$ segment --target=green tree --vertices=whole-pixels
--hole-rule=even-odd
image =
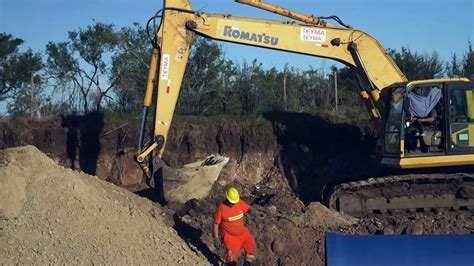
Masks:
[[[14,88],[9,97],[11,101],[8,103],[7,108],[8,113],[12,114],[29,115],[32,117],[37,117],[39,109],[45,99],[44,95],[42,95],[43,90],[42,83],[42,73],[40,73],[43,66],[41,55],[38,53],[33,53],[30,48],[27,52],[21,53],[15,56],[8,68],[10,72],[14,75],[16,80]]]
[[[9,92],[13,90],[16,86],[18,81],[16,76],[11,67],[13,63],[18,55],[18,47],[23,43],[23,39],[15,38],[10,34],[0,33],[0,100],[4,100]]]
[[[343,110],[348,111],[354,114],[361,114],[365,116],[365,112],[363,102],[360,98],[359,94],[360,88],[357,79],[355,71],[349,67],[345,66],[341,68],[337,68],[333,66],[331,68],[331,72],[328,77],[330,84],[334,84],[334,75],[337,75],[338,97],[339,108]]]
[[[448,77],[459,77],[463,76],[462,63],[457,57],[458,56],[454,53],[451,58],[451,61],[446,63],[446,73]]]
[[[443,66],[443,62],[439,58],[438,54],[434,51],[431,55],[425,54],[420,54],[416,52],[412,52],[409,48],[402,47],[400,52],[392,49],[388,49],[389,53],[401,70],[409,80],[432,79],[432,78],[441,77],[444,69]]]
[[[474,52],[471,41],[469,41],[467,50],[464,54],[462,58],[458,58],[456,54],[453,54],[450,61],[446,63],[446,73],[448,77],[472,77],[474,74]]]
[[[225,114],[223,115],[239,113],[235,110],[236,102],[235,82],[235,78],[237,71],[237,66],[233,62],[229,60],[225,60],[222,65],[220,69],[220,82],[211,100],[210,106],[207,109],[209,114]]]
[[[228,84],[223,85],[223,73],[228,72],[233,66],[225,59],[221,47],[214,42],[208,39],[196,36],[191,49],[190,55],[184,76],[181,88],[179,101],[177,107],[178,113],[195,115],[208,114],[212,114],[216,112],[215,110],[220,108],[220,104],[217,98],[220,95],[222,96],[226,94],[218,94],[220,88],[227,88]],[[230,79],[226,76],[224,80]],[[228,69],[225,71],[221,70]]]
[[[115,85],[114,89],[118,108],[122,111],[136,111],[141,107],[146,87],[147,77],[149,66],[149,61],[151,48],[149,43],[148,36],[145,29],[135,22],[133,27],[123,27],[118,34],[118,50],[113,57],[112,64],[111,82],[115,81]]]
[[[462,61],[463,73],[464,76],[474,78],[472,77],[474,74],[474,52],[473,47],[471,42],[469,41],[468,45],[468,49],[466,53],[465,53]]]
[[[4,100],[8,98],[10,101],[7,106],[8,112],[13,113],[29,114],[35,117],[37,113],[40,104],[41,84],[41,80],[40,71],[43,65],[40,54],[36,53],[29,49],[25,52],[19,52],[19,46],[23,44],[23,39],[15,38],[10,34],[0,33],[0,100]]]
[[[297,69],[285,65],[283,71],[279,73],[278,78],[277,95],[279,95],[279,109],[283,110],[292,111],[303,111],[308,110],[313,101],[314,91],[318,84],[309,84],[312,82],[308,82],[308,78],[307,74],[310,72],[301,71]]]
[[[281,87],[281,72],[274,67],[270,69],[265,71],[264,72],[261,79],[262,83],[261,89],[260,94],[261,92],[261,98],[258,105],[256,112],[259,113],[276,110],[283,109],[279,105],[279,100],[281,100],[279,97],[279,90]],[[240,110],[238,113],[242,113]]]
[[[19,76],[17,73],[23,66],[19,65],[22,55],[19,51],[19,47],[24,41],[18,38],[14,38],[11,34],[4,33],[0,33],[0,100],[3,100],[9,96],[8,94],[19,87],[25,81],[29,79],[29,77],[25,80],[23,75]]]
[[[97,23],[84,29],[69,32],[69,41],[57,43],[49,42],[46,47],[47,57],[47,67],[50,78],[54,79],[57,87],[70,90],[71,99],[83,106],[81,110],[85,113],[91,111],[100,111],[104,98],[113,99],[109,95],[116,82],[115,78],[110,81],[111,71],[110,65],[107,59],[114,50],[118,42],[118,38],[113,26],[114,25]],[[101,84],[104,79],[108,81],[105,85]],[[75,96],[79,96],[77,101]]]
[[[241,67],[238,68],[236,78],[235,84],[235,88],[239,102],[240,110],[242,115],[251,115],[256,113],[263,97],[264,93],[264,86],[263,82],[265,81],[265,72],[262,67],[262,63],[261,63],[254,59],[251,64],[244,61]]]
[[[331,86],[331,80],[327,78],[322,67],[320,70],[311,67],[309,70],[303,71],[302,75],[304,79],[303,88],[304,95],[303,93],[301,100],[301,105],[304,106],[306,111],[313,111],[318,112],[328,110],[333,108],[334,96],[334,92]]]

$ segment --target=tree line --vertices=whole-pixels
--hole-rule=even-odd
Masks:
[[[0,101],[6,101],[7,114],[29,116],[35,118],[74,113],[84,114],[98,111],[137,112],[141,109],[146,81],[151,46],[145,29],[139,24],[119,29],[110,24],[97,23],[69,32],[65,42],[48,42],[43,54],[31,50],[19,51],[25,41],[8,33],[0,33]],[[341,67],[298,69],[288,64],[282,69],[273,68],[267,69],[257,60],[237,62],[227,59],[222,47],[217,43],[201,37],[195,37],[177,105],[177,113],[185,115],[238,115],[247,116],[275,110],[302,112],[332,112],[337,108],[339,112],[361,114],[363,107],[359,100],[356,78],[348,67]],[[466,51],[461,55],[453,54],[448,63],[441,60],[436,52],[429,54],[416,52],[405,47],[387,50],[409,80],[445,77],[469,77],[474,75],[474,52],[472,44],[468,41]]]

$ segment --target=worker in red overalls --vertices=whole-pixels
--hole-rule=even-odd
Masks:
[[[250,265],[255,260],[256,246],[254,238],[244,224],[244,214],[248,212],[250,208],[248,204],[241,200],[237,189],[233,188],[229,188],[226,192],[226,198],[225,202],[219,205],[215,214],[213,232],[215,248],[219,249],[221,245],[221,239],[223,239],[225,247],[227,251],[226,256],[226,265],[236,265],[242,248],[244,251],[246,256],[244,265]]]

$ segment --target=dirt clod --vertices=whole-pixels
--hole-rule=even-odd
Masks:
[[[417,222],[413,224],[410,228],[409,233],[415,235],[419,235],[423,234],[423,224],[419,223],[421,222]]]
[[[272,214],[276,214],[277,210],[276,206],[273,205],[268,207],[268,211]]]
[[[387,227],[384,227],[383,231],[383,235],[393,235],[395,233],[393,229],[389,226],[385,226]]]
[[[314,226],[322,226],[328,228],[337,228],[343,226],[355,225],[359,221],[356,218],[349,216],[341,214],[333,210],[327,208],[318,202],[313,202],[308,206],[307,210],[304,214],[300,216],[295,218],[295,220],[298,224],[302,224]]]
[[[276,239],[272,242],[271,247],[272,251],[277,254],[278,254],[282,253],[285,249],[285,244],[283,240],[279,239]]]

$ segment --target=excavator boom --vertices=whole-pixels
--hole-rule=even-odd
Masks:
[[[381,90],[394,84],[407,81],[403,74],[378,41],[362,31],[351,28],[334,26],[317,17],[304,15],[268,4],[261,1],[236,1],[249,4],[283,15],[300,20],[305,23],[257,19],[216,14],[199,13],[192,11],[190,4],[187,0],[180,1],[165,1],[161,26],[156,35],[158,49],[153,51],[148,85],[145,100],[145,106],[150,106],[153,84],[157,82],[157,103],[155,116],[154,141],[138,155],[139,161],[143,161],[146,156],[156,148],[160,157],[166,144],[166,140],[169,128],[171,124],[194,33],[217,40],[283,51],[336,60],[355,69],[366,84],[365,90],[361,91],[361,96],[368,107],[371,117],[379,121],[384,108],[379,95]],[[370,62],[379,62],[371,65]],[[159,57],[155,54],[159,51]],[[157,80],[153,81],[154,76]]]

